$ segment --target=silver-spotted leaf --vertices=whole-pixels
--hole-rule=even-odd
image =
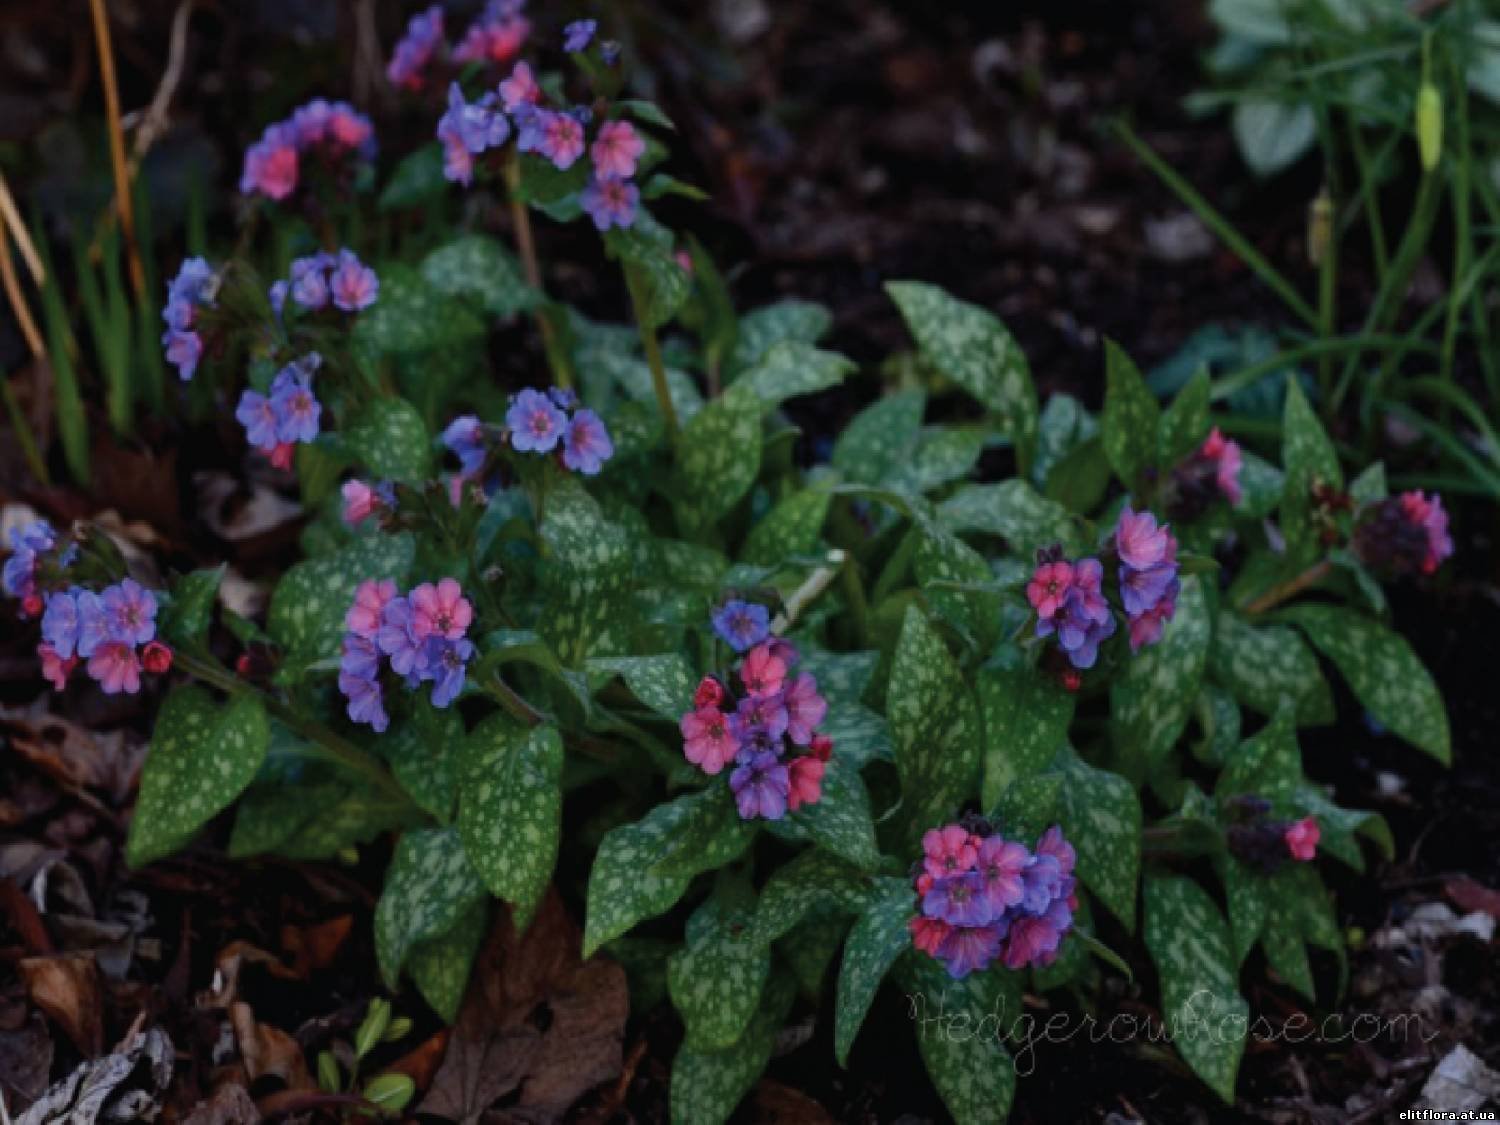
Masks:
[[[394,989],[413,947],[450,932],[486,894],[482,881],[468,859],[456,828],[413,829],[402,835],[386,875],[384,887],[375,912],[375,936],[377,959],[387,986]]]
[[[992,808],[1009,785],[1019,779],[1045,770],[1066,740],[1075,705],[1075,696],[1030,665],[1013,668],[985,668],[978,674],[976,689],[983,726],[983,775],[981,789],[982,808]]]
[[[908,924],[915,912],[915,893],[908,881],[896,878],[880,878],[869,903],[854,924],[845,943],[838,981],[835,1006],[835,1054],[841,1066],[846,1064],[849,1051],[883,979],[902,952],[910,947]]]

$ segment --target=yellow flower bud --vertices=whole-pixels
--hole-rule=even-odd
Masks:
[[[1435,85],[1427,81],[1420,89],[1416,104],[1416,128],[1421,162],[1424,172],[1431,172],[1437,165],[1442,149],[1443,112],[1441,94]]]

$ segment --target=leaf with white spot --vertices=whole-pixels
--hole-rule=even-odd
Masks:
[[[158,631],[163,640],[174,646],[194,645],[203,641],[210,626],[219,588],[228,566],[222,563],[219,567],[196,570],[184,575],[172,584],[170,599],[159,599],[163,603],[158,619]]]
[[[820,801],[807,805],[790,814],[791,821],[805,828],[811,838],[817,845],[865,870],[873,870],[880,861],[871,812],[869,795],[857,769],[836,754],[827,764],[822,782]]]
[[[547,551],[542,583],[546,604],[538,629],[567,667],[579,668],[589,656],[618,654],[628,650],[633,616],[628,591],[632,581],[632,542],[624,528],[606,518],[597,503],[575,479],[569,478],[554,487],[548,497],[540,531]]]
[[[846,941],[838,980],[835,1011],[835,1055],[840,1065],[846,1065],[849,1052],[885,975],[902,952],[910,947],[908,924],[915,912],[915,892],[907,880],[886,877],[878,880],[873,897],[852,928]]]
[[[930,826],[951,816],[975,791],[979,773],[980,735],[976,702],[943,642],[917,607],[908,607],[893,659],[887,697],[887,715],[895,746],[896,766],[901,779],[907,835],[914,841]]]
[[[406,971],[422,996],[445,1023],[452,1024],[456,1021],[475,958],[484,939],[489,915],[488,899],[479,899],[448,932],[414,945],[407,957]]]
[[[378,300],[355,319],[351,344],[356,355],[369,362],[387,354],[420,352],[451,348],[463,341],[483,337],[485,325],[470,308],[436,289],[413,268],[404,264],[384,264],[379,268],[380,288]]]
[[[525,927],[547,889],[557,857],[561,819],[563,748],[558,730],[552,725],[521,726],[507,716],[495,715],[479,725],[463,745],[460,774],[458,830],[469,860],[492,894],[515,906],[518,927]]]
[[[845,702],[835,697],[829,700],[829,710],[819,730],[833,741],[835,754],[852,767],[859,769],[874,759],[891,760],[893,756],[892,739],[888,724],[876,713],[857,703]],[[819,687],[823,691],[823,681],[818,679]]]
[[[355,416],[342,433],[346,446],[374,478],[410,482],[424,481],[432,475],[430,436],[417,409],[402,398],[375,398],[368,402]]]
[[[720,1125],[729,1118],[738,1104],[764,1071],[787,1013],[795,996],[794,984],[786,975],[777,975],[770,980],[764,990],[760,1006],[741,1038],[724,1050],[712,1052],[697,1051],[684,1044],[673,1061],[670,1089],[670,1125]]]
[[[1196,1073],[1227,1103],[1233,1104],[1236,1075],[1248,1028],[1249,1006],[1237,990],[1237,960],[1234,955],[1228,925],[1210,897],[1193,880],[1178,876],[1149,876],[1145,884],[1145,942],[1159,973],[1163,1000],[1163,1018],[1180,1053]]]
[[[751,487],[759,471],[761,448],[761,404],[754,391],[744,384],[735,384],[700,410],[684,428],[677,446],[677,493],[684,522],[691,527],[704,527],[729,512]]]
[[[254,695],[237,695],[222,703],[200,687],[186,686],[172,690],[158,715],[140,785],[140,792],[127,841],[126,858],[131,867],[141,867],[180,849],[216,814],[228,807],[255,778],[269,746],[270,726],[263,706]]]
[[[1433,678],[1404,638],[1365,616],[1341,607],[1307,604],[1284,609],[1276,616],[1301,628],[1316,648],[1336,665],[1358,699],[1378,721],[1400,737],[1446,764],[1451,760],[1450,730],[1445,706]]]
[[[1003,669],[989,667],[979,672],[976,688],[983,728],[983,753],[982,808],[993,807],[1007,787],[1018,779],[1045,771],[1065,741],[1074,710],[1076,697],[1032,666]]]
[[[1118,477],[1129,487],[1135,487],[1145,469],[1155,463],[1161,411],[1134,362],[1115,342],[1107,340],[1105,344],[1106,376],[1106,394],[1101,419],[1101,430],[1105,454]]]
[[[676,723],[692,706],[693,697],[698,681],[686,659],[678,652],[647,656],[593,658],[586,663],[591,677],[597,672],[621,677],[636,699],[664,718]]]
[[[1157,464],[1167,467],[1172,466],[1199,448],[1209,432],[1209,409],[1211,382],[1207,367],[1200,367],[1161,414],[1159,428]]]
[[[757,364],[772,346],[785,341],[793,341],[811,345],[823,337],[832,325],[832,316],[826,307],[815,302],[794,298],[788,298],[750,311],[740,318],[729,368],[733,376]]]
[[[954,533],[979,532],[1005,538],[1019,555],[1028,556],[1038,549],[1060,542],[1071,553],[1082,547],[1083,541],[1072,516],[1065,507],[1040,495],[1025,481],[1011,480],[997,484],[965,485],[938,506],[937,517],[941,526]]]
[[[1212,677],[1245,706],[1266,716],[1274,715],[1284,702],[1296,708],[1299,725],[1321,725],[1334,721],[1333,695],[1312,651],[1293,629],[1283,626],[1254,626],[1232,611],[1225,608],[1218,613],[1210,656]]]
[[[410,533],[394,535],[375,535],[357,539],[333,554],[300,562],[285,572],[272,595],[267,621],[268,634],[287,650],[289,663],[294,666],[338,658],[345,619],[359,584],[366,579],[393,579],[399,583],[406,578],[414,557],[415,545]]]
[[[1269,914],[1269,905],[1264,877],[1253,871],[1238,859],[1230,855],[1218,857],[1216,864],[1225,892],[1235,964],[1241,966],[1260,937]]]
[[[1285,478],[1281,512],[1281,529],[1287,541],[1287,555],[1292,565],[1303,566],[1315,558],[1319,550],[1318,532],[1312,525],[1312,489],[1319,483],[1336,489],[1342,487],[1343,477],[1335,448],[1296,379],[1288,379],[1284,409],[1282,460]]]
[[[885,288],[900,310],[924,357],[939,371],[996,414],[1014,444],[1022,473],[1028,472],[1036,444],[1039,410],[1036,392],[1024,353],[1001,321],[984,308],[955,299],[934,285],[911,281],[888,282]]]
[[[860,411],[836,438],[831,461],[847,480],[873,485],[885,479],[900,465],[919,435],[927,398],[921,391],[913,390],[886,396]]]
[[[465,737],[463,721],[455,708],[437,709],[424,700],[414,704],[411,719],[394,725],[377,744],[400,784],[422,808],[444,824],[452,818],[455,795],[454,758]]]
[[[775,409],[788,399],[816,393],[838,384],[856,368],[845,356],[796,341],[783,341],[768,348],[754,366],[741,374],[734,386],[744,387],[758,399],[764,412]]]
[[[741,562],[749,565],[770,567],[779,565],[794,557],[809,554],[817,549],[832,497],[831,493],[817,489],[803,489],[782,499],[751,529],[741,552]]]
[[[812,913],[831,908],[852,912],[862,912],[868,900],[869,879],[855,867],[834,855],[819,850],[807,850],[774,873],[763,888],[750,929],[751,940],[767,945],[783,937]]]
[[[715,1051],[730,1047],[742,1036],[757,1009],[771,966],[770,947],[749,939],[750,914],[730,908],[716,896],[708,899],[689,920],[685,946],[668,961],[668,989],[686,1029],[685,1047],[698,1051]]]
[[[920,538],[913,562],[913,573],[928,602],[951,624],[973,643],[978,654],[989,654],[999,637],[1001,624],[1001,603],[999,592],[981,588],[993,583],[993,575],[985,558],[956,535],[934,528],[926,531],[913,531]]]
[[[641,208],[632,227],[611,229],[603,237],[609,256],[619,260],[625,266],[636,301],[647,324],[654,328],[663,325],[677,313],[691,292],[691,279],[673,255],[673,235]]]
[[[1212,638],[1212,620],[1200,576],[1183,577],[1174,616],[1166,625],[1160,641],[1134,654],[1111,688],[1111,733],[1116,747],[1130,759],[1151,763],[1162,761],[1186,728],[1207,664]]]
[[[673,833],[654,854],[645,858],[652,874],[692,874],[715,867],[740,853],[754,834],[757,823],[740,817],[734,796],[724,777],[720,778],[684,798],[685,814]],[[717,863],[710,857],[724,857]]]
[[[432,251],[423,259],[421,270],[423,277],[438,292],[451,296],[473,297],[486,312],[505,319],[535,307],[541,301],[541,295],[526,283],[519,263],[498,240],[484,234],[470,233],[459,236]]]
[[[1126,778],[1110,771],[1090,766],[1070,750],[1063,750],[1055,769],[1064,781],[1058,794],[1060,823],[1066,838],[1077,851],[1076,875],[1128,929],[1134,928],[1137,885],[1140,873],[1142,812],[1136,790]]]
[[[924,431],[909,452],[882,481],[887,487],[916,494],[922,494],[968,476],[973,470],[984,447],[986,431],[977,427],[935,427]]]
[[[866,692],[879,662],[879,653],[874,651],[835,653],[819,649],[805,648],[802,653],[798,670],[814,676],[820,693],[831,702],[838,701],[858,702]]]
[[[413,829],[402,835],[390,865],[374,919],[377,960],[387,986],[394,989],[410,952],[419,943],[435,939],[451,931],[477,902],[482,902],[486,894],[484,885],[468,859],[456,828]]]

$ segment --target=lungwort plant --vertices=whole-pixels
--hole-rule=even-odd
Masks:
[[[1378,464],[1349,479],[1296,383],[1287,388],[1280,450],[1240,448],[1216,427],[1205,373],[1163,405],[1119,348],[1108,348],[1102,413],[1057,395],[1041,410],[1025,358],[998,319],[927,284],[887,285],[916,342],[906,386],[877,398],[837,436],[827,463],[800,464],[787,402],[841,383],[856,365],[818,345],[828,313],[795,300],[737,315],[711,260],[646,210],[674,182],[649,173],[667,123],[652,106],[620,100],[615,48],[570,28],[571,74],[530,73],[520,12],[496,7],[452,50],[432,13],[415,22],[392,78],[431,95],[449,179],[471,184],[473,227],[365,243],[358,237],[373,132],[352,110],[319,102],[268,132],[247,158],[245,186],[286,261],[247,235],[232,260],[187,262],[171,285],[166,348],[189,397],[229,413],[310,509],[303,559],[279,577],[262,621],[219,605],[223,567],[185,573],[154,592],[136,584],[108,537],[89,527],[19,531],[3,576],[23,618],[38,621],[40,667],[60,691],[87,677],[108,693],[165,688],[127,846],[133,865],[168,857],[228,810],[230,857],[328,858],[395,841],[373,925],[386,985],[407,982],[451,1021],[498,899],[523,927],[553,887],[585,915],[584,950],[625,964],[639,1009],[670,1000],[685,1028],[670,1091],[675,1121],[723,1121],[761,1073],[790,1014],[832,988],[834,1056],[844,1063],[882,986],[909,996],[927,1070],[958,1121],[1002,1121],[1017,1081],[1007,1043],[1025,1042],[1024,991],[1089,994],[1143,942],[1160,979],[1159,1010],[1185,1060],[1229,1102],[1250,1016],[1239,982],[1252,952],[1309,1002],[1318,996],[1308,946],[1343,964],[1343,941],[1320,858],[1357,867],[1392,844],[1379,816],[1340,807],[1303,773],[1298,731],[1336,720],[1331,667],[1379,725],[1440,761],[1449,758],[1447,718],[1431,678],[1386,620],[1381,581],[1431,573],[1451,550],[1440,501],[1419,493],[1388,496]],[[529,209],[558,222],[593,218],[638,318],[633,326],[593,323],[540,290]],[[555,380],[506,394],[488,371],[485,337],[496,322],[534,314]],[[388,213],[419,174],[408,159],[380,193]],[[480,223],[507,213],[520,257]],[[431,77],[458,65],[470,92]]]

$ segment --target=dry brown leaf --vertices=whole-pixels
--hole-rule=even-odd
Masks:
[[[1500,920],[1500,892],[1487,887],[1465,876],[1459,876],[1448,880],[1444,885],[1444,891],[1449,900],[1462,911],[1469,912],[1482,912]]]
[[[331,965],[350,934],[353,924],[353,915],[342,915],[310,927],[284,925],[281,930],[281,946],[293,959],[292,973],[304,978],[312,971],[326,968]]]
[[[617,964],[597,957],[584,964],[579,960],[580,936],[555,893],[549,893],[528,931],[516,934],[509,910],[501,913],[476,963],[466,1001],[450,1038],[447,1052],[420,1111],[467,1123],[476,1122],[497,1099],[519,1091],[505,1111],[488,1119],[531,1122],[555,1120],[586,1093],[620,1073],[624,1027],[630,1006],[624,973]]]
[[[762,1079],[755,1088],[751,1105],[753,1122],[757,1125],[833,1125],[834,1120],[822,1105],[801,1091],[769,1079]]]
[[[54,1020],[85,1057],[93,1058],[99,1055],[103,1048],[102,996],[99,973],[92,954],[66,954],[61,956],[28,958],[20,961],[18,966],[32,1002]]]
[[[261,1114],[243,1085],[236,1082],[229,1082],[219,1087],[212,1096],[198,1103],[182,1121],[180,1125],[257,1125],[262,1119]]]
[[[290,1034],[269,1025],[257,1022],[249,1005],[235,1002],[229,1009],[230,1019],[246,1071],[253,1082],[268,1075],[279,1078],[294,1090],[309,1090],[314,1088],[300,1046]]]

